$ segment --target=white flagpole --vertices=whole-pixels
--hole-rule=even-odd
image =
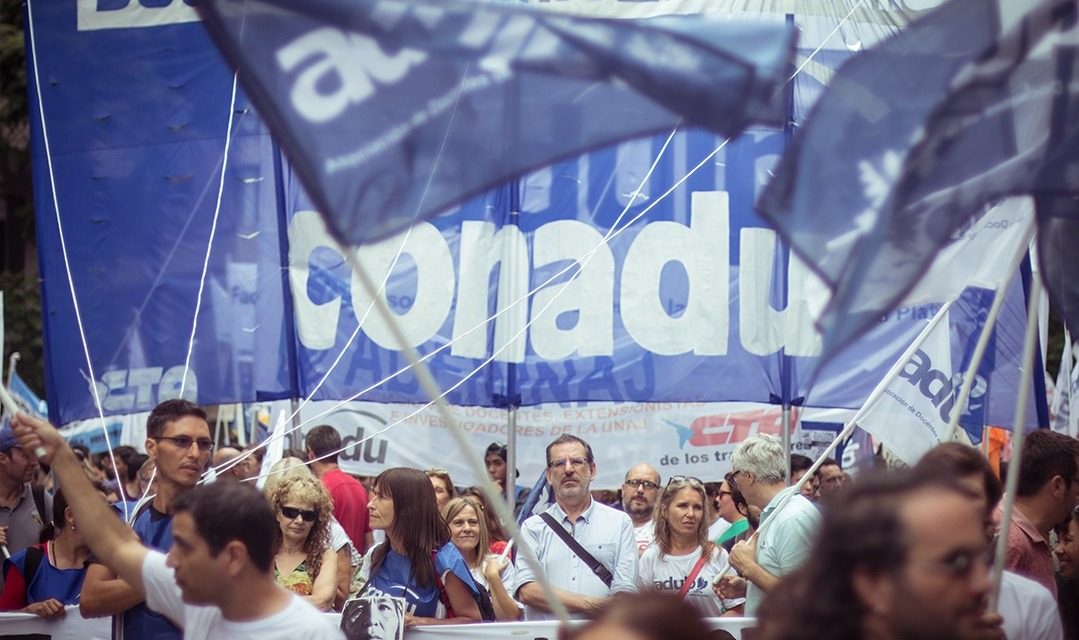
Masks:
[[[1008,545],[1008,532],[1011,523],[1022,458],[1022,446],[1024,438],[1026,410],[1028,401],[1035,349],[1035,340],[1038,335],[1038,302],[1042,291],[1041,280],[1036,273],[1032,277],[1031,291],[1028,301],[1027,329],[1024,342],[1019,389],[1017,395],[1012,434],[1012,456],[1009,463],[1005,489],[1005,494],[992,574],[992,588],[987,609],[991,612],[997,612],[1000,587]]]
[[[784,508],[792,496],[799,493],[803,485],[811,479],[827,458],[831,456],[840,443],[849,437],[859,421],[864,415],[883,394],[915,352],[919,349],[941,320],[947,317],[947,313],[953,304],[955,299],[951,299],[944,303],[934,316],[892,366],[856,413],[794,486],[793,490],[788,493],[777,505],[773,515]],[[774,518],[762,522],[754,536],[759,536]],[[720,579],[728,573],[732,567],[728,564],[727,570],[713,578],[713,583],[718,583]]]
[[[569,625],[569,614],[549,583],[541,565],[530,546],[524,543],[512,512],[502,494],[487,473],[483,460],[475,450],[450,409],[428,367],[408,341],[396,318],[361,264],[354,251],[341,247],[341,253],[346,256],[352,269],[395,338],[423,390],[433,402],[440,417],[455,439],[466,461],[479,481],[479,485],[495,512],[517,544],[518,551],[532,570],[537,582],[542,589],[552,611],[564,626]],[[510,469],[507,474],[508,480],[513,473]]]

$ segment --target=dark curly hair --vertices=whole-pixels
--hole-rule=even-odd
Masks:
[[[832,640],[860,640],[863,636],[863,622],[868,610],[854,589],[852,577],[858,570],[881,576],[899,571],[906,562],[907,546],[900,508],[903,500],[915,492],[936,488],[969,496],[969,492],[949,479],[903,470],[868,474],[852,487],[844,487],[836,504],[843,506],[826,511],[815,542],[805,565],[782,580],[765,598],[758,612],[757,640],[794,640],[806,638],[828,638]]]

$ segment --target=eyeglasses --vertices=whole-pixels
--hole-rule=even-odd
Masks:
[[[643,488],[646,490],[658,490],[659,485],[648,480],[638,479],[628,479],[624,481],[624,485],[637,489]]]
[[[166,440],[172,442],[173,445],[182,450],[186,450],[190,448],[193,443],[197,445],[199,450],[203,452],[210,451],[214,446],[214,441],[208,438],[193,438],[189,436],[159,436],[152,438],[157,441]]]
[[[665,491],[670,487],[672,483],[680,483],[695,484],[703,486],[703,482],[698,478],[692,476],[677,475],[671,476],[665,486]]]
[[[924,562],[929,567],[957,579],[961,579],[969,577],[976,567],[980,565],[987,568],[992,566],[994,559],[994,549],[990,547],[980,551],[958,551],[940,560]]]
[[[565,458],[551,461],[548,463],[548,467],[553,470],[564,468],[567,463],[575,470],[580,470],[584,468],[588,465],[588,461],[583,458]]]
[[[303,510],[292,507],[282,506],[279,508],[282,515],[289,520],[293,520],[298,516],[302,517],[303,521],[308,522],[313,522],[317,516],[317,511],[313,510]]]

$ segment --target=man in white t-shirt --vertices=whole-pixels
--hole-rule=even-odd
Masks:
[[[624,482],[621,488],[621,498],[624,512],[629,516],[633,524],[638,555],[642,554],[654,538],[654,529],[653,514],[660,487],[660,474],[648,463],[641,463],[634,466],[626,473]]]
[[[303,637],[307,640],[339,640],[342,636],[311,604],[277,586],[272,576],[273,542],[277,523],[272,507],[255,488],[239,483],[214,483],[188,491],[174,503],[173,544],[168,555],[147,549],[97,496],[74,454],[59,433],[47,422],[19,413],[12,422],[16,433],[25,450],[37,453],[40,460],[50,464],[77,521],[94,525],[80,527],[83,538],[99,561],[117,573],[130,586],[145,594],[149,608],[162,614],[184,629],[184,638],[239,640],[244,637],[272,640]]]

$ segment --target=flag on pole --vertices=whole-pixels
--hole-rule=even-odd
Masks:
[[[760,211],[776,225],[809,264],[814,264],[835,295],[820,320],[826,358],[869,328],[883,314],[894,308],[923,276],[938,253],[989,204],[1008,195],[1033,194],[1036,202],[1043,272],[1051,295],[1066,317],[1079,310],[1079,283],[1067,274],[1075,270],[1075,261],[1064,261],[1059,248],[1079,239],[1074,210],[1064,207],[1076,191],[1070,181],[1079,180],[1066,161],[1079,144],[1069,136],[1079,120],[1066,112],[1078,101],[1065,99],[1075,88],[1074,48],[1049,47],[1053,57],[1038,48],[1074,22],[1075,0],[1039,0],[1032,5],[1004,0],[951,0],[884,43],[853,58],[839,72],[814,109],[758,203]],[[1046,234],[1049,221],[1057,226]]]
[[[1051,428],[1056,431],[1074,437],[1079,436],[1079,407],[1074,406],[1079,399],[1079,368],[1074,367],[1074,348],[1069,331],[1065,331],[1065,341],[1062,351],[1059,371],[1055,383],[1055,391],[1050,411],[1052,418]]]
[[[947,318],[936,326],[876,402],[869,406],[857,425],[871,434],[903,462],[913,464],[929,449],[939,443],[947,432],[952,410],[966,375],[972,375],[970,361],[995,291],[970,288],[946,312]],[[1020,368],[1025,310],[1020,280],[1018,276],[1009,286],[1009,297],[994,331],[985,356],[978,368],[969,404],[961,414],[959,424],[973,442],[981,442],[983,427],[988,424],[1011,425],[1015,415],[1007,415],[1007,408],[1013,408],[1014,397],[1008,407],[997,406],[1013,395],[1018,384],[1034,385],[1031,377],[1022,375]],[[1036,412],[1030,407],[1022,428],[1029,429],[1037,426]]]
[[[795,34],[791,25],[736,23],[719,16],[698,14],[634,20],[573,16],[518,4],[453,0],[208,0],[197,4],[207,28],[226,58],[338,239],[355,244],[385,237],[511,178],[572,154],[681,125],[704,127],[732,137],[753,122],[780,124],[785,118],[784,83],[793,54]]]
[[[287,413],[283,410],[281,410],[272,432],[269,437],[256,484],[259,489],[263,489],[266,483],[268,475],[273,465],[283,458],[285,439],[285,428],[288,421]]]

